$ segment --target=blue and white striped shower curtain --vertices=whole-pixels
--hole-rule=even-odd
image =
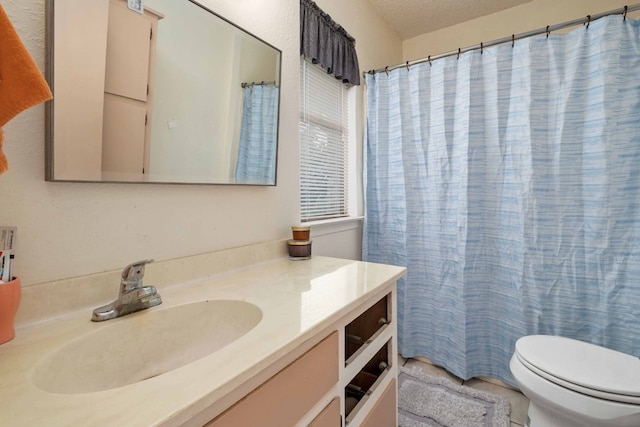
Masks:
[[[408,266],[408,275],[398,284],[399,348],[404,357],[425,356],[461,377],[490,376],[515,384],[507,366],[518,337],[530,334],[549,334],[573,337],[640,357],[640,23],[612,15],[562,35],[538,36],[504,45],[416,65],[366,76],[368,109],[366,147],[364,260]]]
[[[243,89],[243,110],[238,155],[236,163],[235,176],[237,183],[275,184],[278,116],[278,107],[279,91],[278,87],[262,85],[249,85]]]

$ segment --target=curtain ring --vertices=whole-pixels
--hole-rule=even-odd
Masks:
[[[512,49],[515,45],[515,34],[512,34]]]
[[[591,21],[591,15],[587,15],[587,19],[588,19],[586,23],[586,29],[588,29]]]
[[[459,59],[461,52],[461,48],[458,49],[457,59]]]
[[[388,76],[389,75],[388,68],[390,67],[386,66],[385,68],[385,72],[387,75]]]
[[[549,38],[550,32],[550,27],[551,26],[547,25],[546,30],[546,37]]]
[[[625,4],[624,8],[623,21],[626,21],[627,14],[628,8],[627,4],[626,6]]]
[[[480,44],[481,56],[483,53],[483,42],[481,42]]]
[[[406,66],[408,72],[409,70],[409,61],[406,61]]]
[[[431,57],[429,54],[428,59],[429,65],[432,66]]]

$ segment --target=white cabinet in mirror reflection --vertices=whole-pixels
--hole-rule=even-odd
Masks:
[[[147,7],[142,14],[130,11],[125,0],[110,0],[106,52],[102,146],[102,178],[107,179],[127,178],[132,181],[142,181],[149,166],[150,127],[147,122],[152,115],[153,80],[156,53],[155,42],[158,32],[158,20],[164,16]]]

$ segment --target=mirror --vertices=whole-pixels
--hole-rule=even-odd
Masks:
[[[281,51],[241,29],[193,0],[47,0],[47,79],[55,96],[46,106],[46,181],[275,185],[279,106]]]

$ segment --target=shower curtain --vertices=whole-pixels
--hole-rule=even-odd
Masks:
[[[461,377],[490,376],[514,385],[508,366],[517,338],[531,334],[549,334],[571,337],[640,356],[640,25],[635,21],[612,15],[562,35],[538,36],[491,48],[366,76],[368,113],[365,160],[365,227],[362,250],[364,260],[408,266],[408,274],[398,284],[399,348],[404,357],[424,356]]]
[[[279,87],[260,85],[247,85],[243,90],[243,108],[240,137],[235,173],[236,183],[244,183],[275,184],[277,139]]]

